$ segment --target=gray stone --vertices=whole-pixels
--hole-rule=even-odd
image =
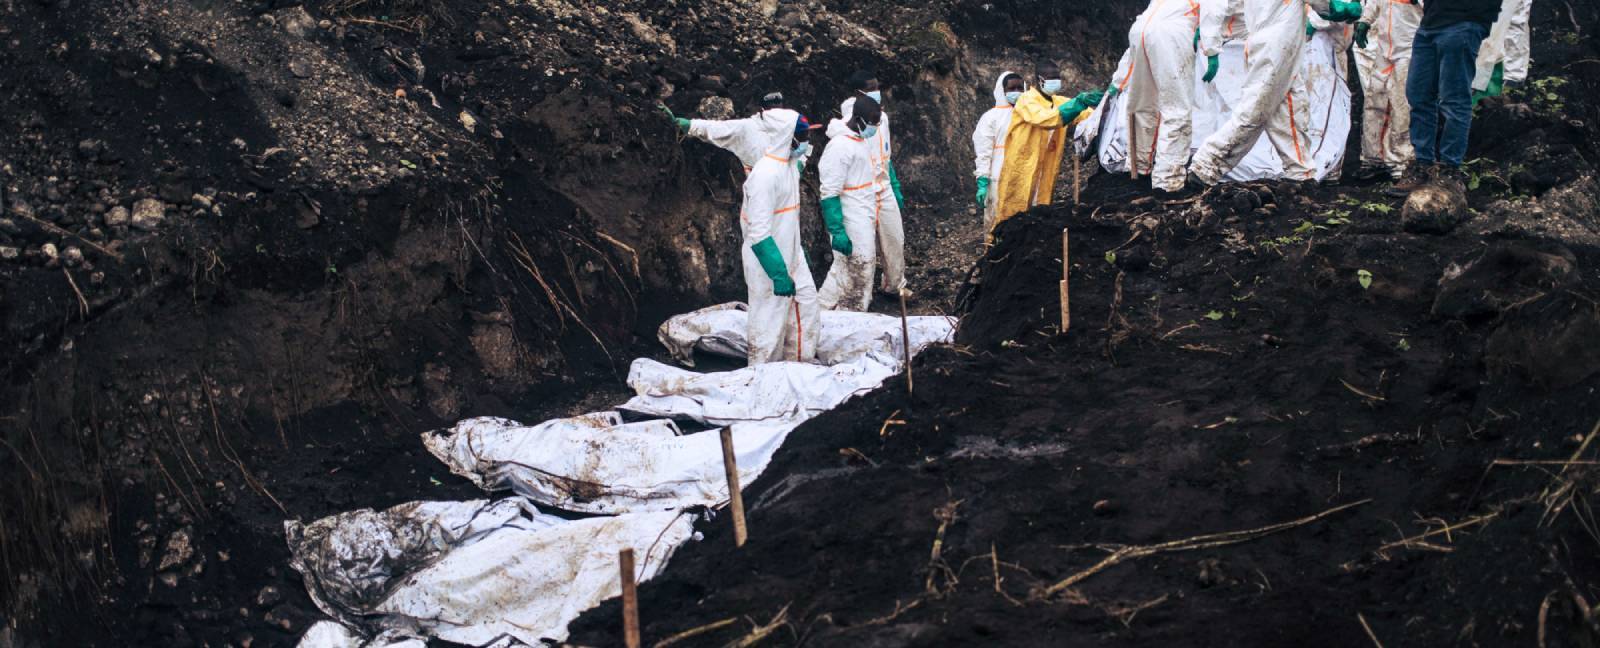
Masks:
[[[165,219],[165,205],[159,200],[146,198],[135,203],[130,222],[133,227],[145,231],[151,231],[157,228]]]
[[[169,536],[165,545],[165,549],[157,568],[160,572],[183,565],[191,560],[194,553],[189,528],[182,528]]]
[[[725,120],[731,118],[734,112],[734,104],[728,97],[712,96],[701,100],[695,114],[701,118],[715,120]]]
[[[8,246],[0,246],[0,260],[10,261],[19,259],[21,255],[21,249],[16,247]]]
[[[1465,194],[1455,188],[1435,184],[1422,187],[1411,193],[1403,206],[1401,216],[1402,226],[1405,231],[1415,233],[1442,234],[1450,232],[1471,216]]]
[[[110,209],[105,216],[104,221],[107,226],[123,226],[127,225],[130,218],[130,214],[128,209],[119,205]]]
[[[76,267],[82,264],[84,256],[80,248],[73,246],[67,246],[63,252],[63,261],[69,267]]]

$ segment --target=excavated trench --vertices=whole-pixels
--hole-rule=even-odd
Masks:
[[[982,260],[969,196],[968,137],[997,72],[1048,54],[1065,65],[1069,87],[1099,87],[1120,53],[1137,0],[1070,6],[1040,0],[852,3],[631,0],[596,6],[558,1],[152,3],[0,1],[0,92],[19,134],[0,143],[3,198],[0,314],[7,349],[0,430],[0,645],[291,645],[319,614],[288,564],[282,522],[422,499],[463,500],[480,492],[425,453],[417,434],[477,415],[535,421],[617,402],[627,361],[659,354],[654,327],[667,316],[741,295],[735,224],[740,171],[730,155],[677,137],[655,104],[686,114],[741,113],[774,86],[813,119],[831,115],[855,67],[877,68],[894,118],[917,309],[966,315],[959,346],[919,360],[917,398],[881,391],[801,427],[748,494],[755,534],[737,553],[716,521],[643,591],[648,641],[729,618],[750,618],[680,645],[723,645],[770,623],[775,645],[1059,645],[1062,641],[1220,645],[1367,642],[1356,617],[1399,644],[1583,643],[1597,574],[1577,512],[1545,519],[1538,488],[1565,483],[1535,469],[1483,476],[1493,459],[1572,455],[1596,416],[1585,307],[1596,295],[1595,150],[1594,18],[1548,2],[1535,7],[1537,92],[1483,108],[1471,220],[1445,237],[1404,231],[1374,186],[1285,190],[1267,184],[1164,205],[1121,178],[1093,177],[1084,206],[1020,217]],[[1110,580],[1040,598],[1029,592],[1084,568],[1091,545],[1145,543],[1279,522],[1365,496],[1380,502],[1355,524],[1260,544],[1252,554],[1189,554],[1107,573]],[[1074,335],[1049,332],[1061,226],[1083,231]],[[1373,559],[1375,545],[1493,512],[1482,541]],[[1435,313],[1446,267],[1470,266],[1492,246],[1501,273],[1479,269],[1483,290],[1457,289],[1466,306]],[[575,643],[618,645],[611,603],[573,624]],[[826,268],[812,171],[801,192],[814,269]],[[1332,209],[1359,223],[1333,234],[1322,228]],[[1375,268],[1371,292],[1355,293],[1355,269]]]
[[[0,497],[0,645],[291,645],[318,614],[288,566],[281,522],[420,499],[462,499],[474,491],[422,451],[416,433],[480,414],[538,420],[615,399],[627,360],[656,353],[655,324],[690,307],[741,296],[735,220],[740,172],[730,155],[678,137],[654,107],[663,102],[681,114],[747,112],[758,94],[777,87],[814,120],[834,114],[844,78],[860,66],[879,70],[897,121],[898,165],[912,205],[908,225],[917,310],[948,311],[979,239],[967,196],[967,138],[996,71],[1048,51],[1089,85],[1116,54],[1091,27],[1101,13],[1123,22],[1137,10],[1130,1],[1075,16],[1044,3],[689,3],[643,0],[598,7],[557,2],[220,3],[197,0],[182,3],[8,2],[0,6],[0,90],[18,134],[0,145],[4,174],[0,312],[6,348],[0,463],[13,482]],[[815,171],[806,179],[805,221],[814,259],[827,247],[814,212]]]

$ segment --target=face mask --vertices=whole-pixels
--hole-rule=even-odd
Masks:
[[[872,91],[868,92],[864,92],[865,95],[873,99],[875,102],[882,103],[882,95],[881,91]]]
[[[869,139],[875,136],[878,131],[878,125],[865,125],[860,131],[860,136],[864,139]]]
[[[1021,91],[1007,91],[1004,96],[1009,103],[1014,105],[1019,99],[1022,93]]]
[[[791,156],[791,160],[798,160],[806,156],[810,151],[810,146],[808,142],[803,142],[793,149]]]
[[[1059,92],[1062,85],[1060,79],[1047,79],[1042,82],[1041,87],[1042,91],[1048,94],[1055,94]]]

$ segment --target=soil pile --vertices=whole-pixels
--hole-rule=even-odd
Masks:
[[[1595,81],[1559,73],[1595,56],[1561,8],[1536,7],[1537,59],[1553,74],[1533,81],[1537,90],[1482,106],[1469,173],[1471,217],[1451,227],[1409,232],[1396,201],[1371,188],[1260,183],[1220,187],[1188,200],[1158,201],[1123,177],[1095,177],[1082,205],[1039,209],[1007,222],[962,299],[960,345],[918,358],[915,396],[890,386],[797,428],[761,479],[746,489],[751,541],[736,551],[726,519],[711,522],[640,595],[645,638],[651,642],[694,631],[677,645],[715,646],[759,636],[763,645],[1366,645],[1591,645],[1600,635],[1591,607],[1600,596],[1600,539],[1591,502],[1600,491],[1600,362],[1590,347],[1600,321],[1600,220],[1596,216]],[[615,645],[619,611],[613,601],[574,624],[575,645]],[[1063,229],[1070,229],[1072,325],[1064,335],[1057,319]]]

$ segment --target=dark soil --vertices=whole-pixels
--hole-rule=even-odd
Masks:
[[[720,519],[643,592],[648,640],[732,616],[738,624],[679,645],[719,645],[789,609],[772,645],[1057,645],[1084,640],[1205,645],[1364,644],[1358,611],[1388,645],[1531,643],[1545,599],[1549,646],[1578,645],[1572,594],[1599,601],[1586,500],[1544,518],[1543,488],[1570,482],[1594,492],[1590,471],[1488,464],[1494,459],[1565,459],[1594,423],[1596,225],[1594,19],[1547,2],[1536,6],[1536,77],[1546,85],[1482,108],[1474,142],[1475,217],[1445,237],[1405,234],[1374,187],[1223,189],[1190,203],[1159,204],[1122,178],[1094,177],[1081,207],[1042,210],[1011,222],[967,284],[979,219],[971,213],[967,139],[998,68],[1025,70],[1036,55],[1062,60],[1072,86],[1098,86],[1141,3],[969,2],[780,3],[770,16],[744,0],[631,0],[594,7],[542,2],[125,2],[0,0],[0,111],[16,126],[0,150],[0,244],[23,254],[0,262],[1,440],[0,645],[290,646],[319,615],[288,565],[281,522],[416,500],[478,497],[423,451],[417,434],[471,415],[535,420],[617,404],[627,361],[657,353],[654,326],[672,313],[741,296],[736,241],[737,162],[710,146],[677,140],[655,104],[689,115],[720,96],[742,113],[774,85],[814,119],[830,116],[854,67],[875,67],[888,86],[906,195],[915,311],[962,312],[961,345],[919,359],[915,399],[886,388],[802,427],[745,499],[752,504],[752,544],[734,553]],[[1083,543],[1146,543],[1276,523],[1370,497],[1374,501],[1297,529],[1232,547],[1130,560],[1046,600],[1029,594],[1103,557]],[[1060,228],[1073,227],[1074,327],[1063,337],[1054,328]],[[153,232],[107,222],[109,210],[160,199],[168,220]],[[1494,519],[1427,539],[1438,547],[1374,553],[1384,542],[1492,512]],[[613,604],[575,624],[575,640],[615,646]],[[819,273],[826,248],[808,175],[804,216]],[[80,247],[83,262],[48,260],[43,245]],[[1447,266],[1490,258],[1441,288]]]
[[[725,517],[704,525],[705,540],[682,547],[664,574],[642,587],[640,604],[646,643],[729,619],[734,622],[673,645],[715,646],[762,634],[760,645],[946,646],[1171,645],[1594,645],[1600,634],[1588,610],[1600,596],[1600,533],[1591,507],[1600,479],[1593,467],[1560,465],[1571,458],[1595,461],[1600,421],[1600,361],[1591,349],[1600,319],[1600,214],[1595,211],[1596,111],[1593,79],[1551,74],[1569,89],[1552,98],[1531,92],[1484,104],[1473,136],[1472,219],[1444,236],[1404,231],[1400,204],[1372,186],[1299,187],[1269,182],[1219,188],[1187,200],[1157,201],[1124,177],[1093,178],[1081,207],[1040,208],[1005,224],[961,300],[959,346],[927,352],[916,361],[916,394],[908,397],[898,382],[802,425],[746,494],[752,539],[736,550]],[[1116,550],[1283,524],[1291,527],[1217,547],[1137,555],[1092,571]],[[573,624],[575,645],[618,645],[618,607],[611,601]],[[1537,44],[1535,57],[1549,71],[1594,55],[1593,44],[1557,35]],[[1071,330],[1059,332],[1062,228],[1071,230]],[[1536,6],[1535,33],[1570,32],[1565,10]]]

